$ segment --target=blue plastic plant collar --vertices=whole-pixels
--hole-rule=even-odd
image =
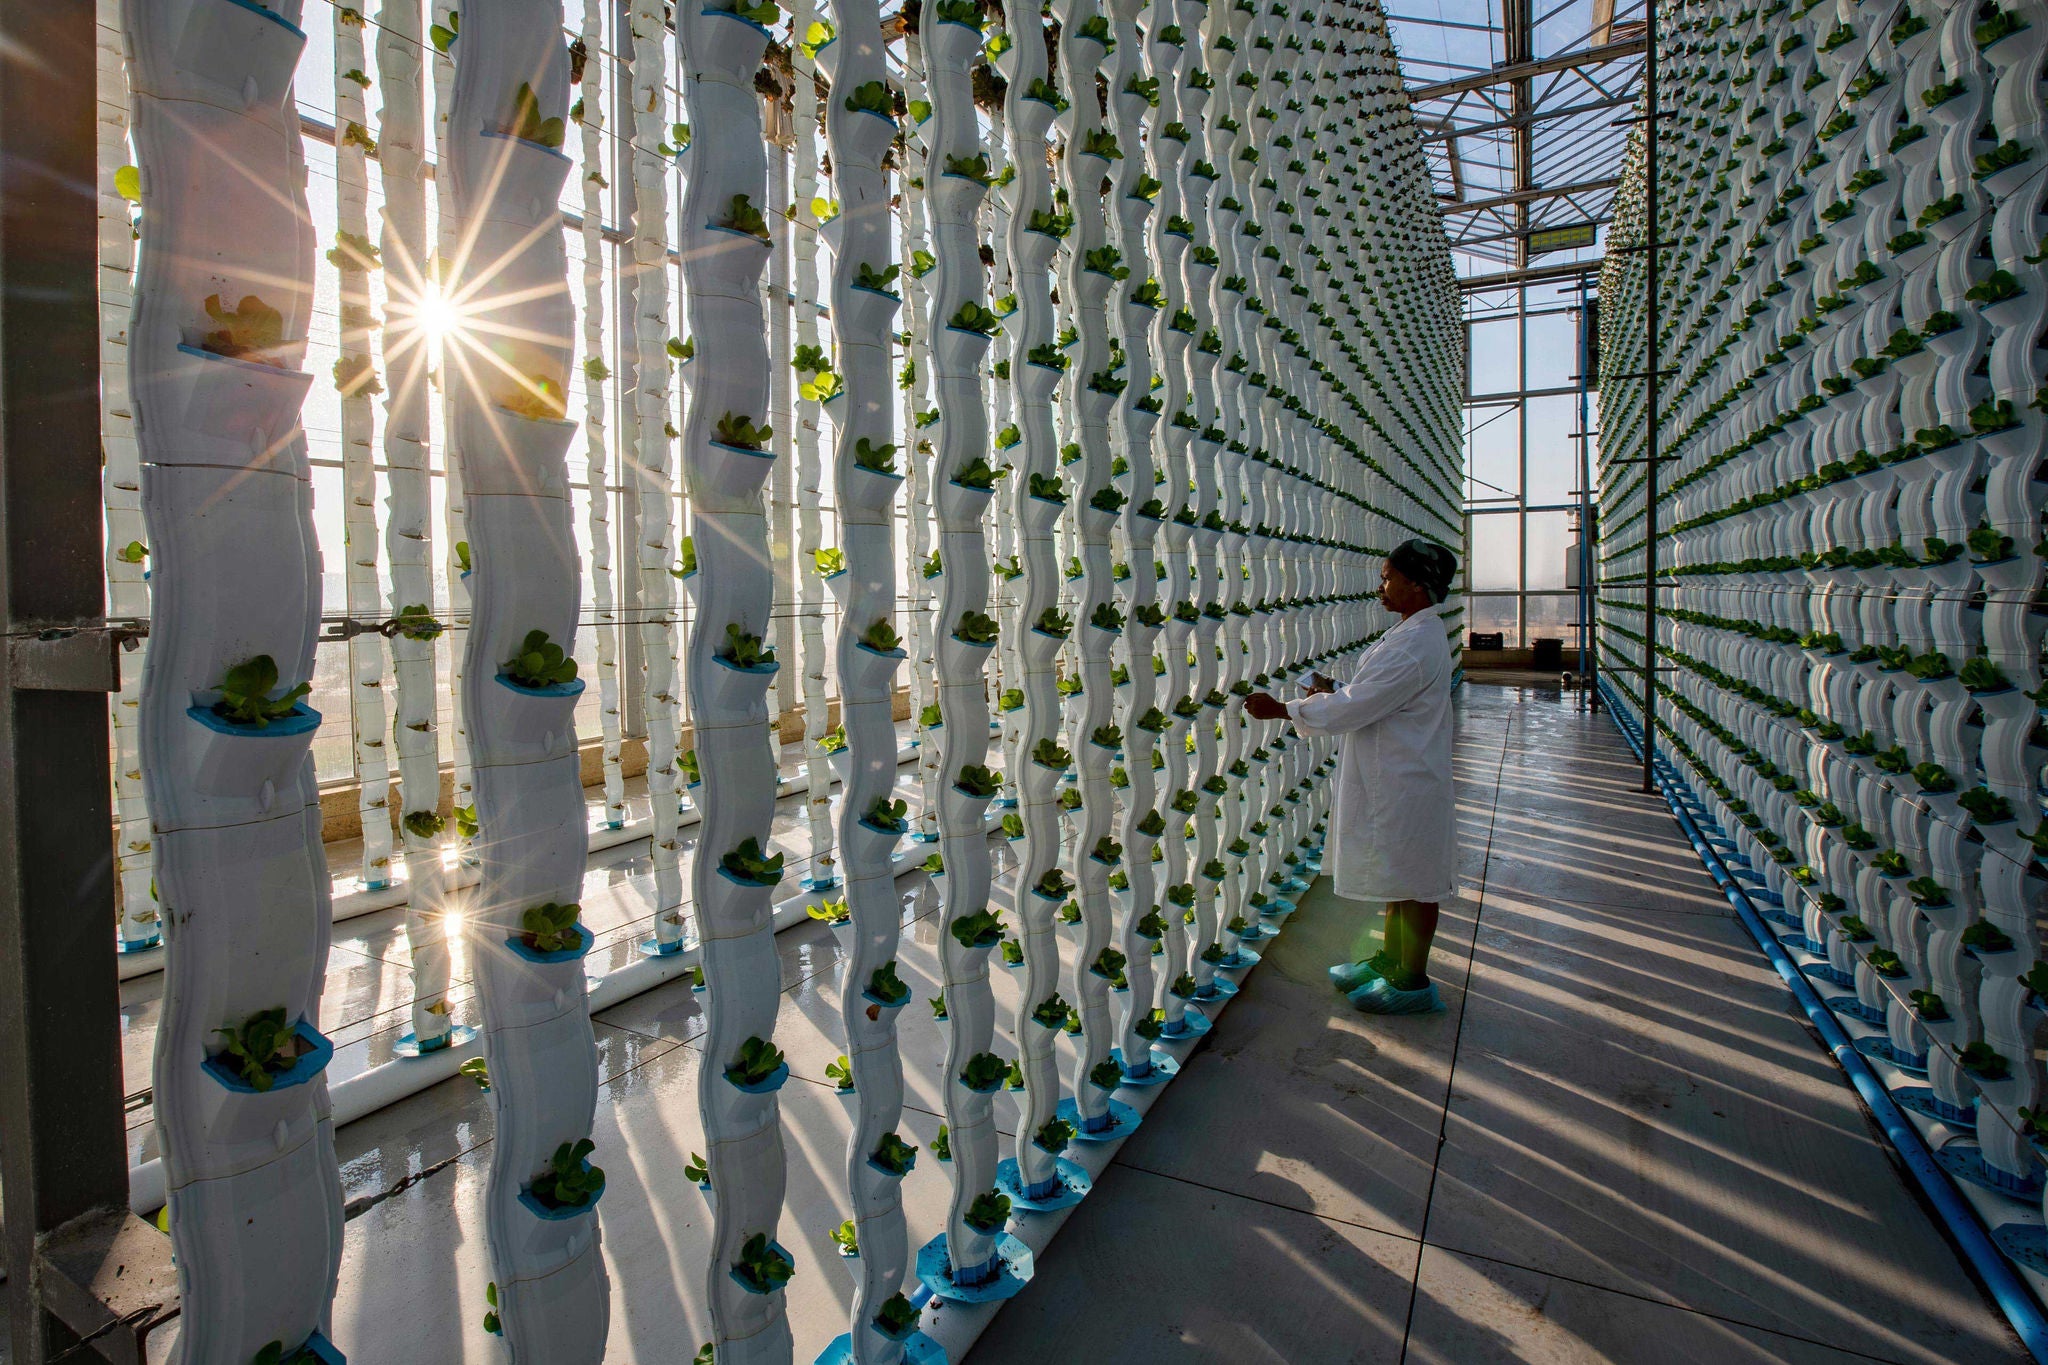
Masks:
[[[1835,1018],[1762,921],[1752,902],[1728,871],[1674,790],[1676,773],[1660,761],[1659,790],[1701,862],[1809,1018],[1971,1266],[1983,1282],[2036,1362],[2048,1365],[2048,1316],[1952,1183]],[[1643,747],[1609,682],[1598,684],[1616,727],[1640,759]]]
[[[728,1268],[729,1277],[748,1293],[760,1296],[767,1296],[778,1292],[787,1285],[768,1289],[760,1288],[741,1275],[737,1266]],[[771,1241],[767,1247],[776,1257],[793,1266],[795,1262],[786,1249],[777,1242]]]
[[[500,130],[485,128],[479,130],[479,136],[489,140],[509,142],[560,160],[566,164],[571,160],[566,154],[556,148]]]
[[[948,1365],[948,1358],[942,1346],[926,1334],[914,1331],[902,1343],[904,1365]],[[816,1359],[815,1365],[857,1365],[850,1334],[843,1334],[826,1347]]]
[[[520,1203],[538,1218],[548,1221],[565,1221],[589,1214],[595,1209],[607,1186],[601,1185],[584,1204],[573,1206],[550,1206],[533,1194],[530,1187],[522,1189],[518,1197]],[[583,1170],[591,1169],[590,1162],[586,1160],[581,1163]]]
[[[473,1025],[457,1024],[451,1026],[447,1032],[422,1044],[413,1031],[405,1032],[393,1047],[394,1055],[410,1058],[426,1057],[456,1047],[465,1046],[476,1038],[477,1030]]]
[[[1022,1181],[1019,1163],[1015,1158],[1006,1158],[999,1162],[995,1179],[996,1188],[1010,1199],[1013,1208],[1031,1212],[1046,1212],[1076,1206],[1092,1189],[1092,1179],[1080,1165],[1066,1158],[1055,1157],[1054,1173],[1047,1183],[1049,1187],[1034,1193],[1028,1192]]]
[[[716,870],[720,876],[736,885],[746,889],[763,890],[772,890],[780,881],[779,873],[775,880],[765,882],[742,876],[721,865]]]
[[[991,1262],[984,1269],[990,1273],[986,1280],[963,1284],[956,1281],[948,1250],[946,1234],[942,1233],[918,1251],[916,1258],[916,1275],[933,1297],[962,1304],[996,1302],[1014,1297],[1032,1277],[1034,1269],[1033,1253],[1021,1240],[1004,1231],[995,1235]]]
[[[580,946],[556,951],[538,951],[523,942],[520,935],[514,934],[505,938],[504,943],[517,956],[535,964],[552,965],[578,960],[586,956],[594,944],[594,933],[581,923],[572,926],[580,937]]]
[[[493,675],[499,684],[520,695],[538,698],[572,698],[580,696],[587,686],[582,678],[577,678],[564,682],[535,687],[520,684],[501,673]]]
[[[1120,1139],[1135,1131],[1141,1121],[1141,1116],[1130,1105],[1111,1098],[1100,1120],[1101,1126],[1091,1130],[1086,1124],[1075,1099],[1070,1096],[1060,1100],[1056,1106],[1056,1115],[1075,1129],[1074,1141],[1082,1143],[1104,1143]]]
[[[210,1055],[202,1064],[202,1068],[226,1089],[239,1094],[266,1095],[306,1083],[322,1073],[333,1057],[333,1043],[301,1017],[294,1025],[293,1032],[310,1045],[309,1050],[297,1057],[288,1068],[272,1074],[269,1090],[260,1091],[243,1079],[239,1069],[226,1060],[225,1054]]]
[[[209,705],[187,707],[187,716],[216,733],[238,738],[259,739],[287,738],[315,731],[322,722],[321,713],[298,702],[287,715],[270,721],[262,727],[237,724],[219,716]]]
[[[744,1093],[759,1095],[772,1093],[780,1089],[789,1077],[791,1071],[786,1061],[760,1082],[744,1083],[733,1080],[729,1073],[725,1075],[727,1082]]]

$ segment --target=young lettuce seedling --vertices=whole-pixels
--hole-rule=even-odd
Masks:
[[[1009,468],[992,466],[984,457],[977,456],[962,465],[951,481],[963,487],[980,491],[990,491],[997,480],[1008,474]]]
[[[953,632],[955,638],[965,643],[975,645],[989,645],[994,643],[998,634],[997,623],[985,614],[970,609],[963,612]]]
[[[253,294],[245,296],[233,310],[225,308],[218,295],[208,295],[203,305],[208,316],[216,325],[216,329],[202,334],[199,349],[222,357],[278,366],[284,362],[276,353],[283,344],[283,321],[281,313]]]
[[[999,1192],[991,1190],[977,1195],[964,1216],[964,1221],[977,1231],[988,1233],[999,1230],[1007,1220],[1011,1205],[1009,1198]]]
[[[983,1052],[971,1056],[960,1073],[961,1083],[971,1090],[980,1091],[992,1090],[1003,1082],[1008,1073],[1008,1063],[994,1053]]]
[[[574,1142],[561,1144],[551,1157],[549,1166],[532,1180],[530,1189],[535,1198],[550,1208],[585,1207],[603,1191],[606,1176],[600,1168],[586,1165],[585,1160],[594,1149],[594,1142],[587,1137]]]
[[[549,148],[558,149],[563,145],[565,130],[564,120],[560,117],[542,118],[537,97],[530,84],[522,83],[515,94],[512,117],[506,130],[511,136]]]
[[[834,926],[850,923],[850,909],[847,901],[840,900],[815,903],[807,907],[807,914],[809,918]]]
[[[955,783],[956,787],[964,793],[979,799],[992,798],[1000,788],[1001,776],[984,765],[968,765],[963,767]]]
[[[764,449],[774,433],[771,426],[756,426],[750,416],[727,412],[714,423],[714,438],[718,443],[740,449],[759,452]]]
[[[950,930],[956,940],[969,949],[986,948],[991,946],[1002,938],[1002,928],[1000,918],[994,911],[984,908],[955,920]]]
[[[904,1174],[911,1168],[917,1148],[901,1139],[894,1131],[884,1134],[871,1158],[879,1167],[898,1175]]]
[[[734,1272],[751,1288],[760,1293],[771,1293],[781,1288],[792,1278],[795,1268],[791,1261],[770,1244],[766,1233],[756,1233],[743,1244]]]
[[[764,855],[756,836],[749,836],[733,850],[724,855],[721,861],[724,868],[736,878],[759,886],[771,886],[779,882],[783,874],[784,854]]]
[[[868,993],[878,999],[894,1005],[908,1000],[909,988],[898,978],[896,961],[892,960],[872,973],[867,988]]]
[[[726,630],[726,644],[719,656],[736,668],[747,670],[763,668],[776,662],[774,648],[764,643],[760,636],[745,629],[739,622],[728,623]]]
[[[582,941],[579,927],[580,905],[573,902],[565,904],[549,902],[524,910],[521,920],[521,940],[530,950],[540,953],[561,952],[577,946]]]
[[[899,1292],[883,1303],[874,1318],[875,1325],[882,1334],[893,1339],[901,1339],[908,1336],[918,1325],[921,1315],[921,1310],[912,1305],[909,1299]]]
[[[275,1074],[288,1070],[306,1050],[305,1041],[298,1036],[283,1007],[258,1011],[236,1028],[214,1030],[215,1034],[226,1040],[220,1055],[232,1060],[244,1083],[259,1092],[267,1092],[273,1087]]]
[[[892,442],[877,446],[873,445],[870,438],[862,437],[857,440],[855,451],[855,463],[860,468],[881,474],[893,474],[895,470],[895,455],[897,448]]]
[[[883,80],[869,80],[855,87],[845,100],[845,107],[849,112],[868,113],[893,119],[895,115],[894,95]]]
[[[259,655],[227,669],[217,688],[222,697],[212,708],[215,714],[232,724],[260,730],[292,713],[299,698],[310,694],[310,684],[303,683],[275,699],[269,694],[278,684],[278,668],[270,655]]]
[[[770,240],[768,226],[761,211],[751,204],[750,195],[736,194],[730,200],[727,217],[713,225],[753,236],[765,243]]]
[[[758,1037],[751,1037],[742,1044],[738,1057],[725,1071],[726,1078],[737,1085],[750,1086],[762,1084],[784,1065],[785,1059],[780,1049],[770,1042]]]
[[[561,646],[550,641],[545,631],[533,630],[526,635],[517,653],[502,666],[504,675],[513,685],[530,690],[537,690],[568,683],[577,678],[577,665],[573,659],[567,657]]]
[[[877,292],[888,293],[900,274],[900,266],[892,264],[878,270],[870,264],[862,263],[858,269],[855,282],[857,287]]]

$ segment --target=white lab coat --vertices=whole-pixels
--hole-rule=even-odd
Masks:
[[[1440,608],[1430,608],[1397,623],[1364,653],[1351,683],[1330,693],[1287,702],[1287,711],[1301,734],[1343,735],[1325,864],[1339,896],[1372,901],[1444,901],[1456,895],[1457,842],[1452,768],[1453,718],[1449,691],[1453,665]]]

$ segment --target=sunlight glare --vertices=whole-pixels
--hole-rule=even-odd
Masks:
[[[431,285],[419,295],[413,310],[414,324],[424,343],[436,347],[462,326],[460,312],[455,303]]]

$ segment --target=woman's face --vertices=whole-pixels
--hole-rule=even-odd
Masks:
[[[1428,592],[1394,567],[1389,559],[1382,563],[1381,595],[1382,603],[1388,610],[1405,615],[1424,609],[1431,605],[1431,598]]]

